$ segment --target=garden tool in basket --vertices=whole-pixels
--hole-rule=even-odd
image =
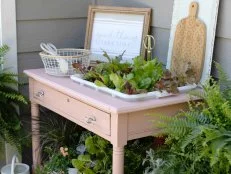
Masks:
[[[52,44],[50,43],[44,44],[46,43],[41,43],[40,46],[43,51],[50,55],[57,56],[58,56],[58,52],[56,47]],[[68,62],[66,60],[62,59],[56,59],[59,65],[60,69],[64,74],[68,72],[68,67],[69,69]]]

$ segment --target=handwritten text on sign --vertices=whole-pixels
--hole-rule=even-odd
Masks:
[[[126,60],[134,58],[136,56],[140,55],[141,46],[142,42],[143,24],[143,16],[139,15],[131,16],[131,14],[124,14],[123,13],[124,17],[120,16],[123,14],[112,14],[109,16],[103,16],[103,14],[96,14],[93,27],[91,45],[91,50],[93,54],[101,55],[103,54],[102,50],[106,51],[109,55],[113,56],[117,56],[121,54],[126,50],[123,58]]]

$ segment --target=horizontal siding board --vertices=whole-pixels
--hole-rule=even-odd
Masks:
[[[169,43],[170,31],[168,29],[156,28],[152,27],[152,33],[154,36],[156,40],[156,45],[153,51],[153,57],[157,57],[159,60],[165,64],[166,64],[167,60],[167,58]]]
[[[136,7],[148,7],[153,9],[152,26],[162,28],[169,29],[171,28],[171,24],[174,0],[152,0],[154,1],[148,0],[131,0],[127,1],[123,0],[116,0],[118,1],[112,0],[97,0],[97,4],[100,5],[106,5]],[[217,35],[218,37],[229,38],[231,39],[231,29],[230,31],[231,25],[231,17],[230,19],[231,13],[231,0],[220,0],[220,5],[218,17],[217,31]]]
[[[231,39],[231,28],[230,30],[231,26],[231,0],[220,0],[220,5],[218,19],[217,32],[217,36],[220,37],[227,38]]]
[[[153,9],[152,14],[153,14],[152,19],[152,26],[163,28],[170,28],[171,26],[171,19],[173,8],[173,0],[131,0],[97,0],[97,5],[108,5],[117,6],[136,7],[146,7],[151,8]]]
[[[89,4],[91,4],[92,0],[17,0],[16,2],[17,16],[17,20],[28,20],[47,19],[72,18],[83,17],[87,17],[87,13]]]
[[[18,21],[17,24],[18,48],[18,52],[20,53],[25,52],[29,52],[40,51],[40,46],[39,46],[41,42],[51,42],[55,44],[58,48],[78,48],[83,47],[84,43],[85,34],[86,26],[86,19],[69,19],[67,20],[50,20],[28,21]]]
[[[20,87],[19,90],[21,94],[23,94],[25,97],[29,98],[29,85],[28,84],[26,84]],[[22,114],[22,109],[20,108],[20,110]],[[25,114],[24,112],[23,114]],[[30,109],[28,108],[28,109]],[[27,113],[29,113],[27,112]],[[29,111],[29,110],[28,110]]]
[[[32,69],[43,68],[43,64],[41,59],[39,55],[39,52],[34,52],[30,53],[19,53],[18,56],[18,60],[19,74],[22,74],[24,70],[28,69]]]
[[[216,40],[214,52],[214,60],[219,63],[220,63],[224,70],[229,76],[230,79],[231,77],[231,70],[230,66],[231,64],[231,53],[230,48],[231,50],[231,39],[217,38],[216,39]],[[213,71],[213,75],[217,77],[217,74],[215,70]]]

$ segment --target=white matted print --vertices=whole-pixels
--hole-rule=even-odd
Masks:
[[[144,37],[148,34],[150,23],[151,8],[134,8],[122,7],[100,6],[90,6],[88,15],[87,34],[86,33],[85,48],[90,49],[93,55],[92,58],[94,60],[106,60],[103,56],[103,50],[107,52],[109,56],[114,57],[120,55],[125,51],[122,59],[128,61],[137,56],[142,55],[144,56],[144,50],[142,42]]]
[[[142,37],[143,29],[144,17],[143,15],[121,14],[111,13],[113,14],[96,13],[94,20],[93,27],[91,44],[90,48],[93,54],[99,55],[103,54],[102,50],[106,51],[110,56],[117,56],[125,51],[123,58],[127,60],[134,58],[136,56],[140,55]]]
[[[202,73],[201,81],[199,82],[204,83],[209,77],[211,72],[211,68],[213,55],[214,44],[215,38],[217,19],[219,3],[219,0],[208,0],[210,1],[204,0],[175,0],[174,3],[173,14],[172,19],[172,23],[170,37],[168,56],[167,65],[167,69],[170,69],[173,48],[176,29],[177,25],[182,19],[187,17],[188,15],[189,7],[192,2],[198,2],[199,6],[198,17],[201,21],[205,23],[207,29],[206,44],[205,56],[203,72]]]

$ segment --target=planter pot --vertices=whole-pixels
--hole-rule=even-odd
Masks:
[[[75,168],[68,168],[68,174],[78,174],[78,170]]]

